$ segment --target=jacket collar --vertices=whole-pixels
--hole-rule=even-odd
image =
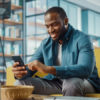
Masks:
[[[69,23],[68,25],[68,29],[64,37],[63,36],[63,41],[68,41],[69,40],[72,33],[73,33],[74,29]]]

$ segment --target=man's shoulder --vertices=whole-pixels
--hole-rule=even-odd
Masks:
[[[75,30],[74,33],[74,37],[78,39],[90,39],[90,36],[87,34],[79,30]]]
[[[73,37],[78,38],[76,39],[83,37],[89,37],[88,34],[85,33],[79,30],[74,28],[74,27],[69,24],[70,33],[71,31],[73,33]]]
[[[75,40],[74,43],[76,41],[79,47],[81,47],[85,45],[86,47],[87,45],[90,46],[92,49],[93,47],[92,42],[90,36],[87,34],[78,30],[75,30],[74,37],[73,41],[74,40]]]

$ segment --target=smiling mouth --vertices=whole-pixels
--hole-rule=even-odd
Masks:
[[[58,34],[55,33],[51,34],[52,39],[53,38],[56,38],[58,36],[56,35]]]

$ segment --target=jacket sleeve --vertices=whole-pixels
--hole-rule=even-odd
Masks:
[[[33,57],[28,61],[31,62],[35,60],[41,61],[43,64],[43,59],[42,50],[42,46],[43,42],[42,42],[38,49],[36,51],[33,55]],[[34,74],[38,71],[32,71],[27,68],[29,67],[26,67],[27,71],[28,71],[27,75],[26,75],[19,80],[22,80],[28,77],[32,77],[33,75]]]
[[[84,78],[88,78],[91,74],[94,68],[94,63],[95,65],[94,61],[95,63],[94,59],[94,55],[93,46],[88,36],[83,36],[85,37],[81,37],[78,41],[77,43],[79,51],[78,57],[77,64],[70,65],[66,66],[68,65],[64,66],[54,66],[56,69],[56,76],[63,79],[66,78],[71,78],[76,77],[84,79]]]

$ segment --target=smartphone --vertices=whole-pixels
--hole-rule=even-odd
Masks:
[[[19,62],[19,65],[17,66],[24,66],[25,65],[21,57],[19,56],[12,56],[12,60],[16,61],[14,62]]]

